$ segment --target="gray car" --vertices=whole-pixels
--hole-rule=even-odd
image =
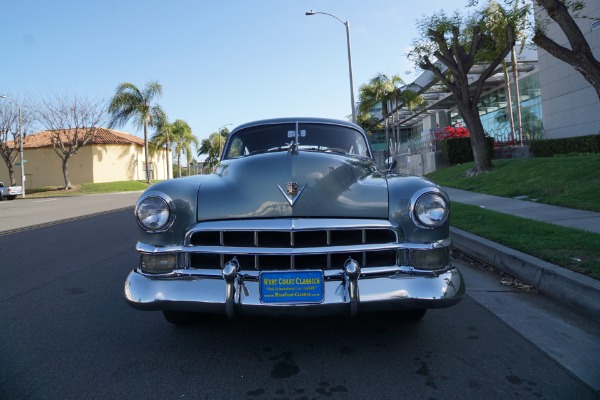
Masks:
[[[225,144],[221,160],[212,173],[157,183],[144,192],[136,204],[135,213],[139,227],[139,263],[125,281],[125,295],[129,305],[142,310],[161,310],[168,321],[175,324],[189,323],[204,313],[222,314],[232,317],[243,315],[268,316],[316,316],[339,315],[354,316],[358,313],[392,311],[412,320],[422,318],[427,309],[449,307],[459,302],[465,291],[463,277],[450,261],[449,198],[442,188],[424,178],[394,174],[377,169],[364,130],[346,121],[315,118],[283,118],[246,123],[232,131]]]

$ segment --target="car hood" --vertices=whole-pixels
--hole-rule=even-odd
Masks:
[[[198,221],[249,218],[307,217],[320,218],[388,218],[388,196],[386,178],[379,173],[372,160],[325,153],[301,151],[294,153],[286,151],[272,153],[268,153],[223,161],[217,166],[214,173],[206,177],[198,190]],[[289,194],[286,186],[292,182],[297,184],[297,194]]]

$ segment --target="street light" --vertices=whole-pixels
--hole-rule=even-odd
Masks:
[[[23,158],[23,141],[22,118],[22,113],[21,106],[15,101],[9,97],[5,95],[0,95],[0,98],[3,98],[11,102],[17,106],[19,111],[19,128],[20,142],[20,146],[19,153],[20,151],[21,171],[22,197],[25,198],[25,176],[24,167],[25,161]]]
[[[234,125],[231,123],[227,124],[226,124],[220,127],[217,131],[219,139],[219,157],[223,156],[222,155],[222,143],[221,130],[227,126]]]
[[[336,19],[344,25],[346,29],[347,45],[348,61],[350,86],[351,98],[352,122],[356,124],[356,109],[354,97],[353,78],[351,48],[350,42],[349,21],[343,21],[334,15],[328,13],[315,11],[312,10],[305,13],[305,15],[309,16],[313,15],[320,14],[326,15]]]

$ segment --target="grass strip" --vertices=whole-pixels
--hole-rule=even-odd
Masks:
[[[508,215],[474,206],[452,202],[451,225],[458,228],[562,267],[591,277],[600,280],[600,234],[593,233],[580,230]]]
[[[468,163],[448,168],[442,169],[427,175],[428,178],[441,185],[471,191],[504,197],[512,198],[526,195],[526,199],[542,203],[578,209],[600,212],[600,154],[584,154],[586,155],[565,156],[546,158],[533,158],[493,160],[494,169],[490,172],[473,177],[465,177],[466,171],[473,167],[473,163]]]
[[[149,185],[144,181],[115,181],[117,182],[93,183],[87,183],[80,185],[76,185],[71,189],[66,190],[60,187],[45,187],[30,189],[26,191],[26,196],[32,198],[36,198],[62,196],[71,196],[89,194],[111,193],[118,192],[141,191],[149,187]]]

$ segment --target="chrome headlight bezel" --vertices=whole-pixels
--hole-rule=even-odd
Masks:
[[[161,192],[155,191],[151,191],[143,194],[137,201],[134,212],[138,224],[148,233],[158,233],[167,231],[173,224],[175,220],[175,208],[173,204],[173,200],[167,195]],[[150,223],[142,222],[155,215],[159,219],[154,223]]]
[[[448,218],[450,213],[450,203],[448,198],[441,191],[434,188],[426,188],[416,192],[411,199],[410,206],[410,214],[411,218],[416,225],[422,228],[429,229],[434,229],[444,225]]]

